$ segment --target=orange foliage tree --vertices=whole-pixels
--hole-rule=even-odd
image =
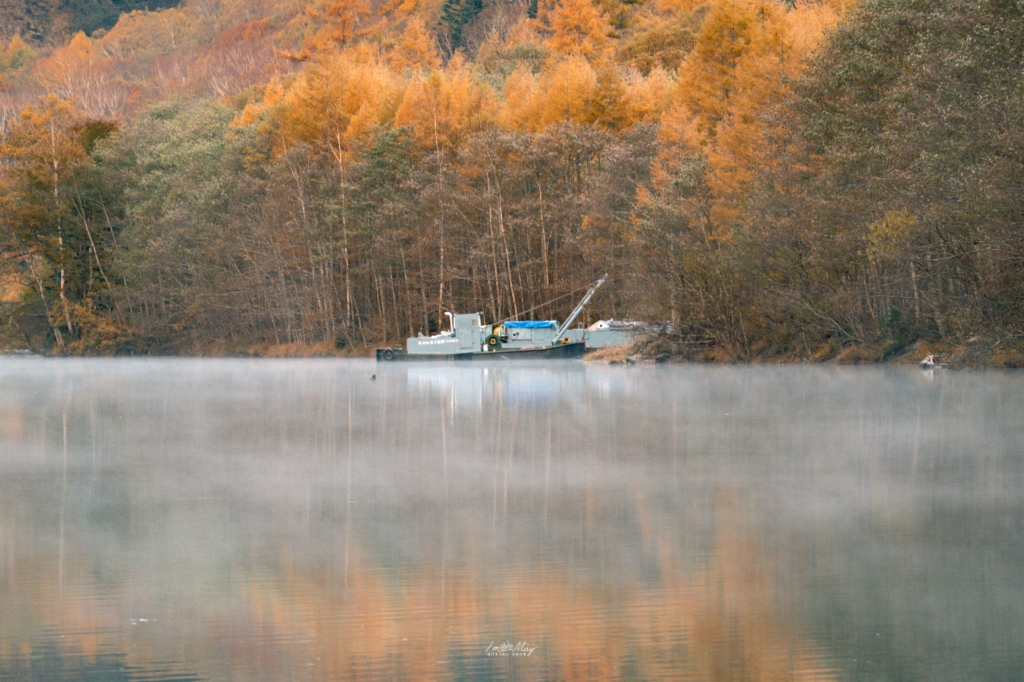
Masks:
[[[343,45],[349,44],[359,35],[362,22],[371,13],[363,0],[323,0],[307,9],[307,15],[323,24],[315,37],[312,45],[321,48],[330,44]]]
[[[680,67],[679,80],[672,103],[662,118],[660,139],[662,146],[657,173],[664,187],[680,166],[693,167],[692,157],[700,157],[708,170],[707,182],[712,195],[708,216],[712,233],[726,239],[729,227],[738,219],[741,202],[756,174],[770,162],[767,119],[771,107],[783,101],[821,35],[838,19],[839,13],[827,7],[795,10],[780,2],[769,0],[760,3],[733,1],[714,6],[697,36],[695,48]]]
[[[388,63],[395,71],[416,70],[433,70],[439,68],[440,62],[433,39],[427,31],[422,21],[418,18],[412,18],[408,23],[399,42],[388,56]]]
[[[0,161],[5,167],[5,182],[0,189],[0,229],[22,249],[32,254],[30,261],[39,296],[46,309],[52,332],[59,347],[66,349],[72,340],[83,338],[83,326],[95,320],[91,310],[97,285],[112,288],[102,261],[105,251],[102,217],[105,211],[102,193],[93,177],[89,151],[96,141],[116,129],[108,122],[90,120],[70,103],[50,95],[23,109],[19,119],[10,126],[0,145]]]
[[[469,135],[484,128],[496,117],[496,103],[493,91],[475,79],[469,66],[457,55],[444,71],[436,71],[424,76],[417,76],[409,85],[395,117],[396,125],[412,127],[421,145],[436,154],[439,162],[452,151],[459,149]]]
[[[314,59],[281,100],[278,118],[281,124],[285,144],[295,141],[316,145],[325,142],[347,149],[356,140],[364,137],[381,125],[390,125],[402,96],[402,83],[369,50],[358,49],[342,52],[327,52]]]
[[[553,51],[574,55],[581,55],[588,58],[595,58],[605,54],[612,48],[609,36],[613,31],[606,15],[589,0],[561,0],[552,6],[546,5],[538,17],[540,25],[550,33],[547,42]]]

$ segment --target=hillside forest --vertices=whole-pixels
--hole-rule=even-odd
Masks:
[[[602,318],[646,320],[661,329],[646,353],[716,361],[914,359],[927,352],[1000,366],[1024,365],[1024,7],[1020,0],[325,0],[183,0],[179,2],[5,2],[0,37],[0,346],[56,354],[349,354],[442,328],[446,311],[481,311],[486,320],[564,318],[586,286],[607,271],[609,279],[586,312],[587,322]]]

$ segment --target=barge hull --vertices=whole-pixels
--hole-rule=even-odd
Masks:
[[[376,349],[376,358],[378,362],[457,362],[538,360],[543,359],[576,359],[582,357],[587,350],[585,343],[577,342],[537,348],[509,349],[448,354],[410,353],[400,349],[382,348]]]

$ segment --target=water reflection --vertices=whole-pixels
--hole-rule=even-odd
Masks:
[[[1024,377],[1010,373],[922,375],[916,371],[822,368],[598,367],[575,363],[514,367],[376,366],[362,361],[53,361],[0,359],[0,679],[667,679],[694,680],[1012,679],[1024,676],[1019,625],[1022,621]],[[535,648],[530,656],[488,656],[488,650],[507,642]]]

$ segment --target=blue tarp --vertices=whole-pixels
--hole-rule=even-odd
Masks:
[[[504,323],[505,328],[535,329],[557,327],[557,322],[552,320],[545,321],[509,321]]]

